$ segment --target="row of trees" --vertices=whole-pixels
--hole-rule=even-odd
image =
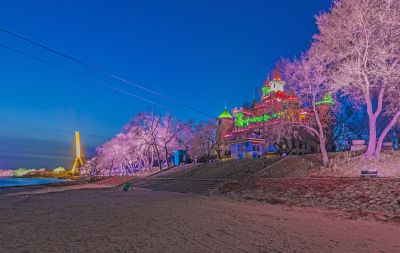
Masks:
[[[151,170],[154,166],[158,166],[160,170],[168,166],[169,161],[173,151],[179,149],[188,150],[190,156],[194,159],[205,157],[209,159],[213,155],[213,151],[217,146],[218,139],[216,134],[217,128],[214,121],[202,122],[196,125],[191,121],[187,122],[183,122],[174,118],[171,115],[161,116],[149,111],[149,113],[141,113],[137,115],[124,127],[122,131],[109,141],[96,149],[96,156],[86,162],[82,172],[85,175],[130,175],[142,170]]]

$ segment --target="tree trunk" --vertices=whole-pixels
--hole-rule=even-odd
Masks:
[[[168,162],[168,151],[167,147],[164,147],[165,153],[165,157],[166,161],[165,159],[166,163],[166,167],[168,168],[169,167]]]
[[[322,157],[322,162],[324,167],[327,167],[329,163],[329,159],[326,146],[326,140],[323,129],[322,125],[318,116],[317,114],[316,116],[317,122],[319,129],[319,141],[320,149]]]
[[[365,154],[365,156],[370,158],[374,156],[375,155],[376,147],[376,141],[377,137],[376,128],[376,119],[374,115],[368,115],[369,117],[369,135],[368,148]]]
[[[378,117],[382,111],[383,106],[384,88],[380,88],[377,104],[377,108],[375,112],[373,112],[372,101],[368,91],[366,98],[367,111],[369,119],[369,137],[368,148],[365,154],[366,157],[371,158],[375,156],[376,146],[377,133],[376,130],[376,122]]]
[[[219,144],[218,145],[216,151],[217,151],[217,155],[219,160],[221,160],[222,156],[221,158],[221,148]]]
[[[149,170],[152,170],[153,169],[154,159],[154,150],[151,150],[151,157],[149,166]]]
[[[160,153],[159,151],[156,147],[154,148],[156,151],[158,162],[159,167],[160,171],[162,171],[162,167]]]
[[[113,157],[109,171],[109,176],[112,176],[112,173],[114,165],[114,159]]]
[[[315,104],[313,104],[313,108],[315,116],[316,121],[318,126],[319,133],[318,135],[320,144],[320,148],[322,157],[322,162],[324,167],[327,167],[329,163],[329,159],[326,147],[326,138],[324,134],[324,129],[320,118],[317,110],[315,106]],[[315,102],[315,99],[314,100]]]
[[[382,146],[384,139],[392,127],[396,124],[398,119],[400,115],[400,111],[399,111],[393,116],[392,120],[389,123],[385,128],[381,134],[379,138],[377,145],[376,143],[376,147],[375,154],[376,158],[379,158],[381,151]]]
[[[322,157],[323,166],[325,167],[328,166],[329,162],[329,159],[326,147],[326,141],[324,136],[322,134],[320,137],[320,146]]]

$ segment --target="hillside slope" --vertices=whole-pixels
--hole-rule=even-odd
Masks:
[[[321,165],[320,155],[316,154],[310,154],[312,155],[292,156],[288,156],[274,164],[268,167],[261,173],[257,174],[257,178],[277,178],[300,177],[305,177],[309,176],[309,173]]]

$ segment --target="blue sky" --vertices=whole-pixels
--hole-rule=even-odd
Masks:
[[[316,29],[314,16],[322,11],[328,10],[331,5],[331,0],[242,1],[222,0],[182,1],[154,0],[138,1],[24,1],[3,1],[0,10],[0,27],[24,36],[135,82],[213,115],[218,115],[222,110],[226,100],[228,107],[240,106],[244,100],[250,100],[254,91],[261,86],[266,74],[280,57],[292,57],[306,50]],[[94,78],[130,92],[167,105],[175,116],[184,120],[191,118],[205,120],[205,116],[146,93],[141,90],[112,79],[0,32],[0,43],[42,58],[69,69],[78,74],[72,74],[36,61],[0,47],[0,163],[3,168],[71,166],[73,156],[74,130],[80,130],[85,153],[91,155],[96,147],[116,134],[129,119],[139,111],[153,110],[164,115],[166,110],[85,80],[85,78]]]

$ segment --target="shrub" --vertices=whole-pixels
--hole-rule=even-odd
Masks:
[[[55,174],[61,174],[65,172],[66,171],[64,167],[56,167],[58,168],[54,168],[52,172]]]
[[[24,168],[19,168],[15,170],[14,171],[12,174],[13,177],[21,177],[28,174],[28,173],[32,171],[32,170]]]

